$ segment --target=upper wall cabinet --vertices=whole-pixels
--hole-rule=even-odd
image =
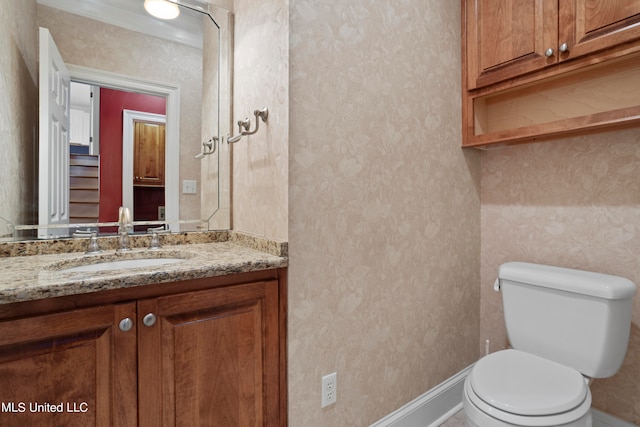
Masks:
[[[630,126],[640,125],[640,16],[640,0],[462,0],[462,84],[463,146],[485,147],[491,145],[527,142]]]
[[[617,0],[613,1],[589,0],[465,0],[467,5],[467,45],[468,89],[475,89],[542,69],[555,64],[614,47],[621,47],[619,54],[624,54],[640,49],[640,45],[626,46],[622,45],[640,39],[640,0]]]

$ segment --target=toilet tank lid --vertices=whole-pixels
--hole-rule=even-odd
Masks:
[[[608,299],[628,299],[633,297],[637,291],[636,285],[629,279],[622,277],[573,269],[537,264],[521,262],[510,262],[500,265],[498,278],[501,283],[505,280],[526,284],[550,288]]]

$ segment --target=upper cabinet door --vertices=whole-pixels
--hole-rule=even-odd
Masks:
[[[560,20],[558,41],[560,46],[566,43],[566,51],[560,54],[560,60],[566,60],[616,46],[620,49],[625,49],[624,43],[640,40],[640,0],[617,0],[613,1],[591,0],[563,0],[559,2]],[[627,46],[632,50],[638,50],[637,42],[634,46]]]
[[[473,89],[491,84],[537,70],[557,61],[556,50],[558,43],[558,17],[557,0],[466,0],[467,46],[468,89]]]

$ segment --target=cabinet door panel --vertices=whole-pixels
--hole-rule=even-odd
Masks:
[[[3,322],[0,323],[0,400],[2,407],[0,414],[0,426],[125,426],[136,425],[136,343],[135,330],[124,333],[117,328],[118,321],[125,317],[135,318],[135,304],[116,305]]]
[[[141,122],[135,121],[134,124],[134,185],[164,186],[165,160],[165,124]]]
[[[613,1],[591,0],[561,0],[559,4],[560,10],[559,43],[567,43],[569,51],[561,55],[560,59],[564,60],[573,58],[633,41],[640,40],[640,0],[619,0]]]
[[[143,327],[139,337],[140,349],[140,376],[141,390],[151,390],[154,403],[145,392],[145,413],[141,407],[140,425],[191,426],[278,426],[279,385],[278,300],[278,282],[263,282],[165,297],[139,302],[139,316],[154,312],[158,320],[152,327]]]
[[[556,54],[546,58],[545,51],[549,48],[555,48],[557,44],[557,30],[558,18],[556,0],[515,0],[511,1],[497,0],[466,0],[467,22],[467,49],[468,85],[470,89],[484,86],[542,68],[556,62]]]

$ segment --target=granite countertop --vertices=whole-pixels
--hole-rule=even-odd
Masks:
[[[0,258],[0,304],[4,304],[123,288],[248,272],[278,268],[287,266],[287,256],[273,254],[249,247],[243,243],[241,238],[234,241],[173,245],[165,246],[158,250],[139,248],[117,255],[114,250],[106,250],[100,255],[86,255],[81,252],[20,256]],[[66,272],[61,270],[90,263],[105,262],[138,258],[180,258],[180,261],[156,266],[92,272]]]

